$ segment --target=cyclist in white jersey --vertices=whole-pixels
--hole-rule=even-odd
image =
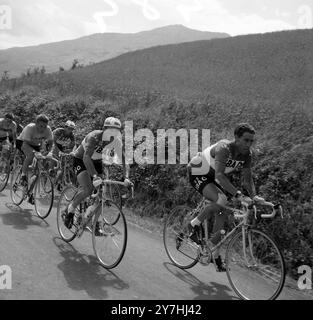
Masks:
[[[251,204],[251,198],[262,199],[256,196],[255,186],[252,177],[251,165],[252,157],[251,146],[254,142],[255,130],[250,124],[239,124],[234,131],[235,141],[222,140],[206,149],[202,153],[198,153],[188,164],[188,170],[189,180],[192,186],[202,195],[208,200],[210,200],[210,204],[196,217],[192,220],[189,226],[192,241],[198,242],[197,234],[201,224],[205,219],[215,215],[215,220],[212,232],[213,236],[210,240],[214,246],[221,240],[221,231],[223,228],[227,217],[222,207],[226,205],[229,199],[234,197]],[[249,194],[249,197],[244,195],[232,185],[227,176],[229,173],[242,171],[243,181],[243,186]],[[214,256],[217,267],[217,271],[225,271],[225,267],[217,250]]]

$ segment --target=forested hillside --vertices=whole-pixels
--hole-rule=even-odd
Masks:
[[[80,139],[88,132],[101,126],[105,117],[112,115],[119,116],[122,121],[133,120],[135,128],[149,128],[155,133],[157,129],[202,128],[211,129],[211,142],[224,138],[232,138],[233,127],[240,122],[250,122],[257,130],[257,141],[255,147],[255,180],[259,194],[273,201],[282,202],[288,215],[282,221],[279,217],[273,221],[262,222],[262,226],[271,232],[283,249],[289,272],[296,276],[298,266],[304,264],[313,265],[313,220],[312,216],[313,156],[313,97],[312,93],[313,59],[311,54],[313,47],[311,30],[256,35],[159,47],[127,54],[115,59],[77,70],[49,75],[31,75],[22,79],[2,81],[0,85],[0,107],[3,112],[12,110],[24,125],[31,121],[37,113],[44,112],[49,115],[53,128],[70,118],[78,124],[77,134]],[[136,184],[136,197],[131,206],[143,215],[162,218],[177,204],[194,204],[199,198],[187,182],[185,165],[132,165],[132,178]],[[239,183],[239,179],[234,176],[234,183]]]

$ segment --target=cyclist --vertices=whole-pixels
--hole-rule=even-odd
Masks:
[[[263,199],[256,196],[255,186],[253,181],[251,168],[252,156],[251,147],[254,141],[255,133],[255,129],[250,125],[246,123],[242,123],[237,126],[234,131],[235,140],[231,141],[227,140],[222,140],[211,146],[206,149],[192,158],[188,165],[188,170],[189,180],[194,189],[196,190],[208,200],[210,200],[210,204],[196,217],[192,220],[188,226],[191,239],[196,242],[198,241],[197,235],[201,224],[205,219],[215,215],[215,219],[212,232],[213,236],[210,240],[214,246],[221,240],[221,230],[223,229],[227,216],[222,207],[225,206],[230,198],[234,198],[247,203],[252,203],[252,198],[259,199]],[[229,180],[227,175],[233,172],[238,172],[242,171],[243,183],[243,187],[248,191],[249,197],[244,195],[238,190],[233,185]],[[213,256],[216,262],[217,272],[226,271],[224,264],[218,251]]]
[[[31,123],[26,126],[18,138],[16,146],[18,150],[25,154],[25,158],[23,164],[21,182],[23,186],[27,187],[27,172],[28,166],[32,164],[35,152],[40,152],[44,155],[46,155],[51,151],[53,143],[53,134],[51,129],[49,125],[49,119],[46,115],[42,114],[36,117],[35,123]],[[33,203],[32,195],[29,200],[30,203]]]
[[[65,123],[65,128],[58,128],[53,131],[54,141],[52,152],[52,154],[54,158],[59,160],[59,156],[60,152],[66,153],[70,154],[73,150],[74,152],[75,144],[75,138],[73,132],[75,130],[76,126],[74,122],[69,120]],[[55,183],[57,186],[57,188],[60,192],[60,186],[58,183],[61,177],[62,171],[58,170]],[[50,169],[51,168],[52,170],[55,165],[55,161],[51,161]]]
[[[74,168],[77,174],[77,180],[80,186],[80,190],[69,205],[66,211],[65,226],[70,229],[75,222],[74,219],[75,210],[82,201],[92,194],[93,190],[93,185],[97,183],[101,179],[98,175],[102,174],[102,164],[109,165],[114,164],[123,164],[125,180],[124,181],[126,186],[131,185],[129,178],[130,167],[125,162],[125,157],[122,151],[121,123],[119,119],[113,117],[109,117],[104,121],[103,130],[97,130],[93,131],[86,136],[79,147],[74,151]]]
[[[5,117],[0,119],[0,172],[1,172],[5,169],[5,165],[6,161],[4,158],[8,156],[3,153],[3,148],[2,148],[8,137],[11,144],[9,145],[10,149],[8,150],[9,154],[15,146],[16,144],[16,137],[17,133],[16,132],[17,128],[16,123],[14,120],[14,116],[12,113],[8,113],[3,116]],[[13,142],[13,147],[12,145]]]
[[[17,126],[15,121],[14,120],[14,116],[12,113],[8,113],[6,114],[5,114],[4,118],[0,118],[0,142],[1,146],[2,144],[6,139],[8,134],[8,136],[11,143],[16,144]]]

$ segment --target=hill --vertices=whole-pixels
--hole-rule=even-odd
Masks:
[[[106,60],[117,56],[127,52],[159,45],[161,45],[217,38],[229,37],[222,33],[204,32],[187,28],[181,25],[175,25],[132,34],[124,34],[112,33],[96,34],[76,39],[28,47],[12,48],[0,51],[0,75],[7,69],[12,77],[18,76],[28,68],[40,67],[44,66],[48,72],[58,71],[60,66],[66,69],[71,69],[73,60],[78,59],[79,63],[86,65]]]
[[[298,278],[297,268],[301,265],[313,265],[313,204],[313,123],[313,58],[311,53],[313,49],[312,30],[300,30],[259,35],[253,35],[156,47],[129,53],[95,65],[71,71],[43,75],[33,74],[28,77],[0,82],[0,108],[2,112],[13,111],[24,125],[29,123],[37,113],[44,112],[49,115],[53,128],[70,118],[77,123],[77,135],[79,139],[92,130],[101,127],[105,117],[113,115],[125,120],[134,120],[135,129],[150,128],[155,134],[158,129],[177,128],[211,128],[211,143],[223,138],[232,138],[234,126],[240,122],[250,122],[257,129],[257,139],[255,147],[254,176],[258,194],[269,200],[282,203],[287,215],[284,220],[277,218],[259,223],[258,227],[267,230],[276,240],[283,251],[289,273]],[[182,204],[194,206],[199,197],[190,186],[187,179],[185,165],[136,165],[132,167],[131,179],[136,183],[136,198],[131,204],[141,214],[163,219],[174,206]],[[235,176],[233,181],[240,189],[240,179]]]

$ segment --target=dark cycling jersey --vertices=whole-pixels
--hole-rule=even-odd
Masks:
[[[86,136],[79,147],[75,150],[74,156],[82,160],[87,146],[93,150],[93,155],[92,153],[91,159],[95,161],[100,160],[105,164],[109,165],[113,164],[123,164],[122,160],[123,156],[122,151],[122,147],[123,147],[121,138],[113,132],[111,128],[104,131],[102,130],[97,130],[93,131]],[[105,142],[104,136],[105,136],[111,139]]]
[[[215,162],[218,161],[225,164],[225,175],[233,172],[237,172],[245,168],[250,168],[252,160],[252,155],[251,151],[245,154],[239,153],[234,142],[235,141],[222,140],[204,150],[202,153],[198,153],[195,157],[192,158],[188,165],[188,170],[190,182],[194,188],[202,194],[202,192],[205,186],[211,183],[213,183],[221,188],[215,180]]]
[[[54,139],[55,144],[58,149],[62,152],[63,152],[66,150],[68,150],[73,149],[73,148],[75,144],[75,138],[73,132],[72,132],[68,135],[67,133],[66,135],[66,130],[63,128],[58,128],[53,131]]]

